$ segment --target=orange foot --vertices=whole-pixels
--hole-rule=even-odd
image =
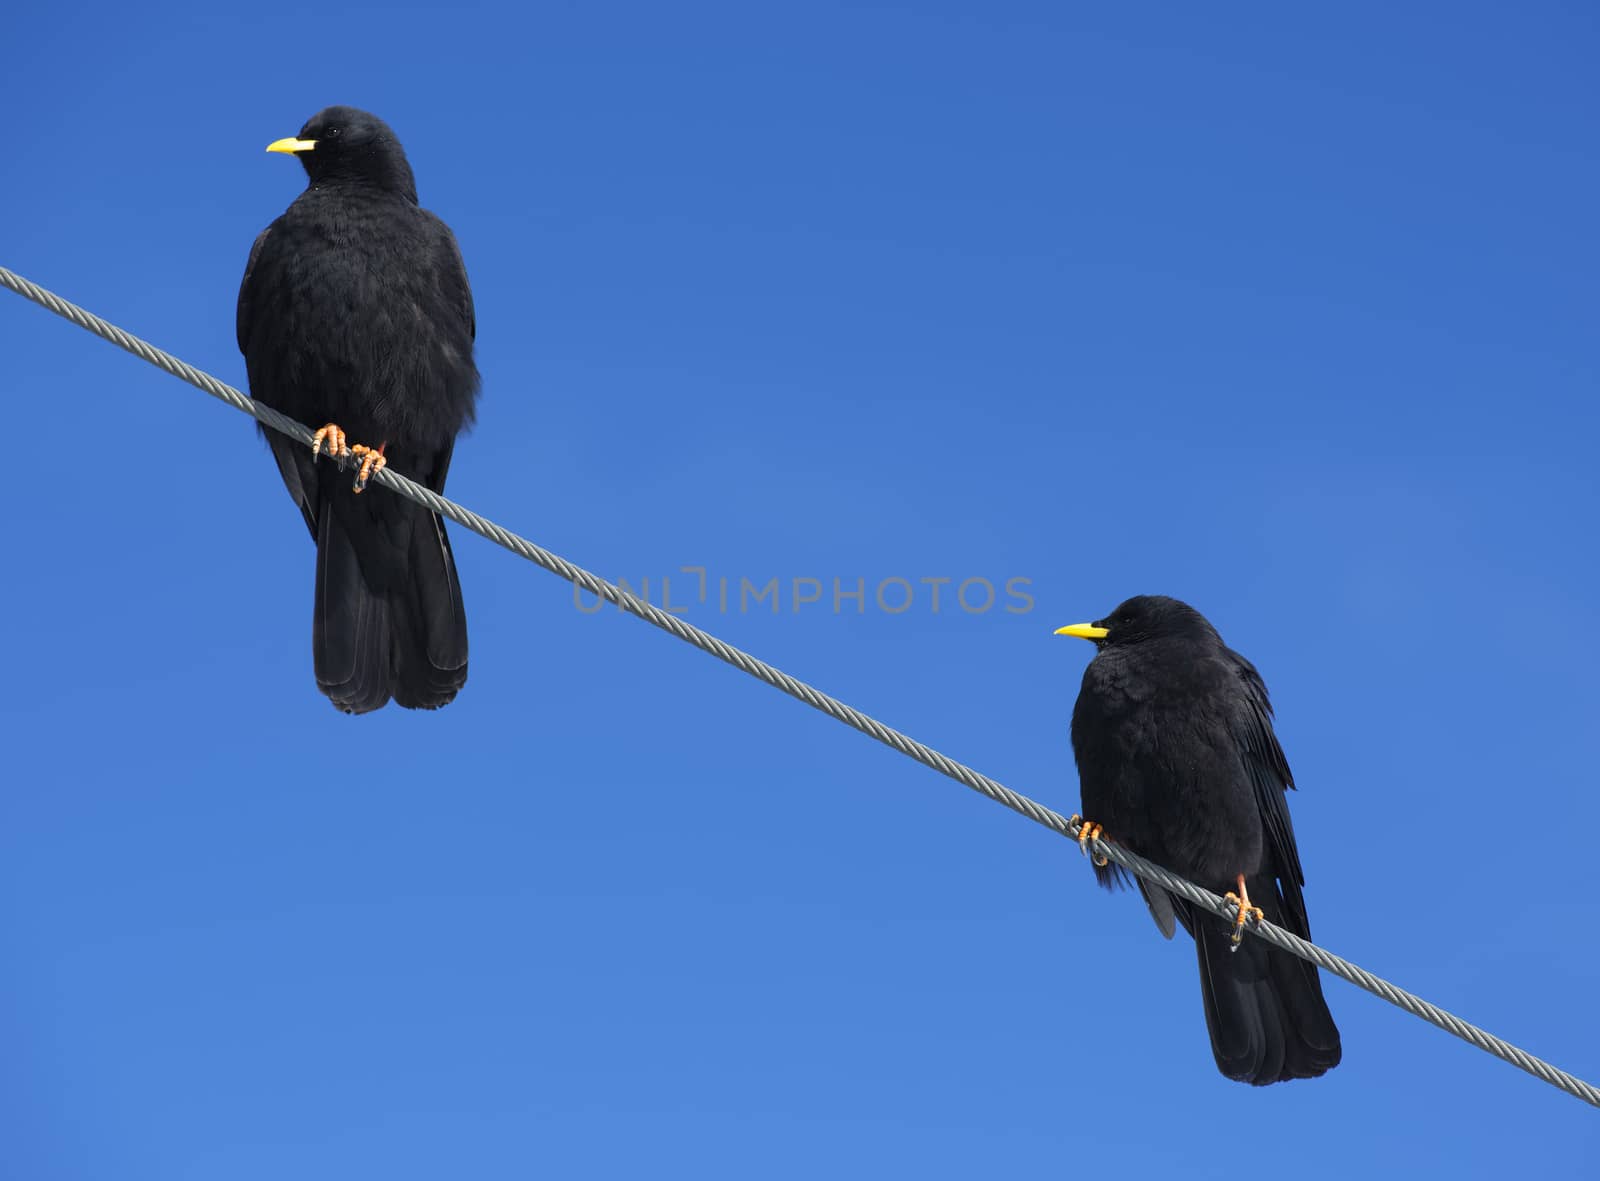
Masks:
[[[360,445],[353,446],[348,453],[362,460],[353,487],[354,492],[358,494],[365,490],[371,477],[388,465],[384,453],[385,443],[375,449]]]
[[[1089,842],[1102,838],[1104,830],[1100,824],[1085,820],[1078,813],[1069,818],[1069,824],[1079,824],[1079,834],[1077,840],[1082,854],[1091,856]],[[1098,853],[1092,853],[1092,861],[1095,866],[1103,868],[1109,864],[1109,859]]]
[[[1248,919],[1252,919],[1257,925],[1265,921],[1263,910],[1251,904],[1243,875],[1236,877],[1238,894],[1231,892],[1224,895],[1225,901],[1231,902],[1236,909],[1235,926],[1232,937],[1232,946],[1229,950],[1237,950]]]
[[[342,467],[345,461],[353,454],[347,443],[346,433],[335,424],[330,423],[317,430],[313,437],[312,448],[314,461],[323,450],[326,443],[327,455]]]

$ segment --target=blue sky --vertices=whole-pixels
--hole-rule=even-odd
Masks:
[[[261,149],[334,101],[377,110],[406,142],[424,201],[456,228],[476,288],[484,399],[450,473],[453,496],[603,575],[691,589],[684,567],[786,588],[780,612],[692,603],[687,618],[1066,813],[1078,803],[1067,722],[1089,648],[1049,634],[1142,591],[1189,599],[1264,670],[1301,790],[1293,800],[1318,941],[1589,1079],[1600,1078],[1592,863],[1600,626],[1596,578],[1596,14],[1583,4],[1248,6],[694,4],[170,7],[9,12],[4,264],[239,385],[233,303],[250,240],[303,186],[299,168]],[[10,295],[0,305],[13,443],[2,679],[0,1174],[22,1178],[1059,1176],[1063,1169],[1209,1177],[1282,1156],[1301,1178],[1577,1169],[1600,1151],[1595,1112],[1343,983],[1328,982],[1346,1061],[1325,1079],[1252,1092],[1214,1073],[1189,946],[1163,943],[1135,897],[1102,894],[1071,845],[630,618],[577,610],[567,585],[458,530],[474,657],[463,696],[443,713],[339,717],[314,689],[309,648],[313,547],[246,419]],[[1000,591],[988,611],[930,605],[933,578]],[[917,593],[898,615],[873,601],[886,578]],[[793,579],[818,579],[822,601],[794,608]],[[1006,580],[1023,579],[1031,610],[1007,612]]]

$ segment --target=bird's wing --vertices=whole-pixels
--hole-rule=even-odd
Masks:
[[[320,508],[320,495],[315,469],[315,460],[307,448],[287,436],[263,427],[262,430],[286,487],[294,501],[300,508],[314,540],[318,537],[318,519]]]
[[[471,338],[475,341],[475,308],[463,257],[453,233],[443,221],[424,210],[433,224],[442,257],[438,271],[446,305],[460,316]],[[415,478],[435,492],[442,495],[453,454],[454,438],[432,457],[429,470],[417,474]]]
[[[1122,889],[1127,887],[1130,881],[1136,885],[1145,901],[1153,919],[1166,938],[1172,938],[1174,933],[1174,905],[1182,903],[1173,898],[1165,889],[1133,874],[1115,862],[1109,862],[1105,865],[1094,864],[1094,872],[1099,884],[1106,889]]]
[[[1175,900],[1163,887],[1139,878],[1138,886],[1152,917],[1165,938],[1171,939],[1175,931]]]
[[[454,234],[443,220],[424,210],[433,227],[441,256],[437,270],[446,306],[455,311],[473,341],[476,336],[475,307],[463,257]],[[417,477],[433,491],[442,495],[453,453],[453,438],[433,459],[430,470]],[[472,417],[470,408],[466,419],[470,424]]]
[[[238,345],[241,353],[246,352],[249,329],[253,319],[252,298],[252,278],[264,244],[273,229],[269,226],[256,237],[251,250],[240,288],[236,314],[236,333]]]
[[[419,477],[420,481],[432,491],[442,496],[450,464],[453,456],[454,438],[435,456],[432,469]]]
[[[1231,722],[1253,787],[1265,831],[1266,843],[1282,886],[1290,917],[1298,921],[1298,929],[1302,934],[1309,928],[1301,890],[1305,882],[1285,793],[1295,786],[1287,760],[1271,725],[1273,712],[1263,679],[1249,659],[1229,651],[1236,673],[1245,692]]]
[[[260,426],[261,433],[266,439],[285,485],[302,512],[313,539],[317,538],[319,505],[313,458],[303,448],[287,437]],[[248,342],[254,320],[253,284],[256,268],[273,227],[269,225],[255,240],[249,256],[239,292],[236,316],[236,334],[240,351],[248,356]]]
[[[447,304],[458,312],[471,337],[475,340],[475,309],[470,285],[462,254],[454,234],[443,220],[425,210],[423,212],[434,228],[441,256],[438,271]]]

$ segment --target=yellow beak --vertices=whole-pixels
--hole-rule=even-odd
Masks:
[[[1109,634],[1108,629],[1085,623],[1071,625],[1057,629],[1053,634],[1060,636],[1069,636],[1089,640],[1097,640],[1105,638]]]
[[[293,154],[313,150],[318,142],[314,140],[302,140],[291,137],[275,141],[267,146],[266,151],[289,154]]]

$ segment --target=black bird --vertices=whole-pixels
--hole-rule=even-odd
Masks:
[[[1230,1078],[1256,1085],[1318,1076],[1340,1063],[1342,1045],[1313,966],[1256,938],[1239,941],[1247,911],[1309,940],[1310,932],[1302,890],[1304,878],[1287,804],[1292,775],[1272,727],[1272,709],[1263,680],[1251,661],[1228,648],[1212,625],[1194,608],[1170,597],[1140,596],[1125,601],[1103,620],[1059,629],[1055,634],[1090,639],[1099,649],[1085,673],[1070,727],[1086,817],[1081,834],[1116,843],[1216,893],[1227,892],[1239,905],[1239,921],[1233,925],[1141,880],[1138,885],[1163,935],[1172,937],[1175,918],[1195,938],[1206,1020],[1218,1069]],[[1101,885],[1116,885],[1120,871],[1095,859]]]
[[[388,463],[436,492],[443,492],[456,436],[472,419],[480,380],[473,357],[476,314],[457,240],[442,220],[419,206],[413,174],[399,140],[380,118],[348,106],[331,106],[312,117],[294,138],[277,140],[266,150],[296,155],[309,175],[308,188],[254,242],[239,294],[236,331],[255,399],[319,430],[312,452],[276,432],[265,432],[279,471],[317,546],[313,634],[314,668],[319,687],[342,712],[367,713],[393,699],[404,708],[437,708],[452,701],[467,678],[467,631],[459,582],[444,524],[438,516],[381,487],[361,496],[371,474]],[[344,467],[351,458],[360,461],[354,487]],[[316,461],[324,445],[333,463]]]

